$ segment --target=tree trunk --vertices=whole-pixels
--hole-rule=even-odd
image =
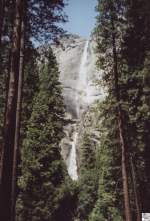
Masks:
[[[128,177],[127,164],[127,146],[125,142],[124,132],[123,125],[123,115],[120,104],[120,91],[118,81],[119,76],[118,75],[118,63],[116,45],[116,38],[114,22],[113,14],[114,12],[113,8],[113,4],[114,3],[110,2],[111,15],[111,19],[112,37],[113,57],[113,67],[115,86],[115,95],[118,107],[117,108],[118,127],[119,133],[121,150],[122,160],[121,159],[122,171],[123,189],[124,203],[125,209],[125,213],[126,221],[132,221],[131,214],[130,204],[129,191]]]
[[[10,50],[8,61],[9,61],[8,64],[8,74],[5,75],[5,90],[6,90],[5,94],[6,92],[5,97],[5,103],[4,118],[3,125],[5,125],[6,117],[6,111],[7,105],[6,107],[8,97],[8,93],[9,81],[10,65],[11,59],[11,52]],[[0,184],[1,186],[2,172],[2,163],[4,151],[4,147],[2,143],[1,142],[0,153]],[[4,134],[3,131],[3,127],[2,130],[2,134]]]
[[[5,0],[0,0],[0,47],[1,49],[1,44],[3,29],[4,21],[5,7]]]
[[[132,157],[131,155],[130,160],[131,169],[132,177],[133,186],[134,194],[135,201],[136,211],[136,219],[137,221],[141,221],[141,210],[138,197],[137,184],[136,179],[135,170]]]
[[[24,23],[24,19],[23,17],[21,28],[21,37],[20,56],[20,62],[19,71],[18,90],[17,104],[16,119],[16,123],[15,138],[14,149],[13,164],[12,181],[12,185],[11,204],[11,221],[15,221],[15,215],[16,199],[16,195],[17,177],[17,172],[18,158],[19,150],[20,132],[21,115],[22,99],[22,92],[23,84],[24,66],[24,55],[25,39],[25,30]]]
[[[121,148],[122,152],[121,154],[122,158],[121,162],[122,166],[122,173],[123,187],[124,203],[125,209],[125,213],[126,221],[132,221],[131,214],[130,204],[129,191],[128,177],[127,166],[128,163],[127,158],[127,148],[125,144],[125,141],[123,131],[123,123],[121,109],[122,108],[118,107],[118,125],[120,141]]]
[[[1,65],[2,61],[1,52],[2,54],[1,47],[2,36],[3,32],[2,34],[3,30],[4,16],[5,4],[5,0],[0,0],[0,68],[1,70]],[[1,167],[2,161],[1,163],[2,159],[3,151],[2,143],[0,143],[0,173],[1,171]],[[1,182],[1,173],[0,175],[0,184]],[[1,76],[2,72],[0,69],[0,74]]]
[[[11,46],[9,50],[8,56],[7,69],[7,73],[5,75],[5,101],[4,106],[5,104],[4,117],[3,125],[5,125],[6,115],[7,105],[8,95],[9,83],[10,77],[11,63],[11,59],[12,47],[12,43],[13,33],[11,33],[10,36],[10,42]],[[1,185],[2,169],[2,165],[3,153],[4,155],[3,150],[3,144],[1,144],[1,148],[0,165],[0,183]],[[7,1],[5,0],[4,11],[3,15],[5,16],[5,12],[10,9],[7,9],[8,7],[9,6],[5,4],[7,3],[5,2],[10,3],[10,0]],[[12,14],[15,14],[15,0],[12,0],[13,7],[14,13]],[[11,23],[11,27],[13,27],[14,19],[15,16],[13,15],[11,18],[12,22]],[[2,128],[2,134],[4,134],[4,128]],[[0,56],[1,62],[2,60],[2,59]],[[1,74],[3,74],[2,72],[4,71],[1,71]],[[0,55],[1,56],[1,53]]]
[[[22,9],[22,0],[16,0],[15,11],[15,19],[13,31],[12,46],[11,61],[10,76],[8,92],[8,96],[6,108],[6,118],[4,128],[4,145],[3,149],[2,166],[2,174],[0,190],[1,197],[0,198],[0,220],[5,221],[10,221],[11,219],[11,204],[12,172],[13,164],[14,144],[15,138],[16,116],[17,99],[18,85],[19,71],[20,49],[20,37],[21,31]]]

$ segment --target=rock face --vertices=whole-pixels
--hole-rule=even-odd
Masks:
[[[103,90],[96,86],[96,81],[101,78],[102,72],[100,71],[96,71],[95,62],[96,64],[96,57],[94,51],[95,44],[92,39],[88,40],[81,38],[78,36],[70,35],[62,40],[60,45],[56,47],[53,44],[52,48],[56,56],[59,65],[60,75],[60,80],[62,84],[63,88],[63,94],[67,112],[66,117],[67,123],[64,129],[66,135],[61,144],[62,155],[67,165],[70,176],[75,180],[78,178],[77,174],[78,167],[75,163],[76,157],[77,159],[76,153],[80,151],[78,151],[79,146],[78,142],[79,132],[81,130],[82,120],[83,115],[84,115],[95,100],[104,98],[104,94]],[[71,149],[75,147],[75,150]]]

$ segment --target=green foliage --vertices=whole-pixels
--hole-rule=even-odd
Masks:
[[[26,14],[26,19],[27,25],[29,32],[29,36],[39,41],[40,40],[55,40],[59,38],[64,34],[64,30],[57,24],[59,23],[63,23],[67,21],[67,17],[63,10],[66,4],[66,0],[56,0],[58,1],[53,0],[49,1],[49,0],[34,0],[30,1],[27,1],[26,4],[27,11]]]
[[[98,180],[97,160],[96,159],[96,142],[94,131],[95,127],[94,117],[92,111],[89,111],[85,116],[85,122],[84,129],[80,143],[80,162],[81,160],[80,167],[79,188],[79,193],[77,209],[77,213],[79,220],[87,220],[89,215],[92,210],[97,198]]]
[[[0,156],[1,154],[1,150],[3,143],[4,122],[5,114],[5,109],[6,99],[8,83],[8,79],[9,61],[9,57],[10,49],[6,42],[2,42],[0,50]]]
[[[148,1],[132,1],[132,2],[124,0],[114,1],[110,0],[104,1],[98,1],[97,12],[98,10],[97,23],[95,31],[97,44],[97,53],[98,59],[97,64],[99,68],[103,70],[103,83],[107,88],[108,93],[102,114],[104,119],[102,127],[106,130],[101,139],[101,145],[100,150],[105,150],[101,154],[99,161],[103,165],[105,157],[107,156],[106,164],[100,169],[104,171],[104,176],[103,178],[100,172],[100,189],[97,203],[91,217],[96,220],[101,216],[103,221],[108,219],[109,208],[113,206],[115,213],[122,217],[123,217],[123,204],[118,203],[122,196],[121,173],[114,173],[112,170],[119,166],[116,160],[121,152],[118,135],[118,126],[114,121],[117,117],[117,112],[116,107],[120,104],[123,120],[123,127],[126,144],[128,148],[127,158],[129,159],[131,155],[134,159],[134,163],[136,175],[136,189],[142,205],[142,210],[149,210],[148,202],[150,198],[149,191],[149,176],[148,171],[150,168],[150,162],[149,149],[150,137],[148,131],[150,119],[149,116],[149,97],[150,97],[148,84],[149,80],[148,71],[149,73],[149,52],[150,48],[148,39],[150,35],[150,17],[148,12],[150,5]],[[118,80],[118,89],[120,101],[117,104],[115,96],[115,84],[113,72],[114,67],[113,54],[113,46],[112,35],[115,39],[117,56]],[[131,175],[130,162],[128,162],[128,170],[130,193],[130,200],[133,218],[135,214],[135,199]],[[118,190],[114,196],[115,186],[111,185],[116,182],[116,176],[119,176],[119,192]],[[112,220],[116,220],[118,219],[113,217]],[[114,26],[112,30],[112,25]]]
[[[86,220],[93,207],[94,202],[95,203],[97,196],[97,186],[98,182],[97,175],[96,161],[96,157],[95,146],[96,148],[95,142],[92,141],[91,138],[90,134],[87,134],[87,132],[85,132],[82,138],[81,149],[81,158],[80,173],[79,186],[79,190],[78,205],[77,210],[78,216],[80,220]]]
[[[89,112],[85,117],[85,122],[84,126],[85,130],[83,131],[80,148],[81,150],[80,156],[81,160],[80,167],[79,192],[78,202],[77,209],[77,214],[80,220],[98,221],[101,220],[116,220],[120,221],[124,219],[122,218],[123,202],[122,190],[121,169],[121,160],[119,145],[119,141],[116,123],[115,109],[112,105],[111,101],[108,96],[104,102],[98,102]]]
[[[34,98],[32,112],[30,119],[27,126],[27,132],[25,140],[23,141],[22,158],[21,169],[22,167],[22,175],[19,180],[19,184],[21,191],[18,201],[18,220],[60,220],[64,206],[72,200],[72,193],[68,191],[68,188],[65,181],[66,179],[66,169],[63,161],[61,158],[59,145],[63,136],[64,114],[64,107],[61,92],[61,86],[58,80],[59,74],[55,58],[50,48],[46,56],[47,60],[40,68],[40,77],[39,91]]]
[[[140,191],[140,195],[142,207],[142,211],[150,209],[148,202],[150,200],[149,185],[150,176],[148,172],[150,168],[150,155],[149,147],[150,137],[148,131],[150,124],[150,119],[149,114],[150,110],[149,99],[150,95],[148,87],[148,82],[150,81],[150,77],[148,77],[149,67],[149,50],[150,52],[149,39],[150,17],[148,13],[150,6],[149,2],[147,0],[143,1],[138,0],[133,2],[128,9],[127,13],[128,23],[128,27],[124,36],[124,42],[122,45],[122,56],[125,62],[128,67],[128,72],[125,74],[128,75],[128,81],[124,86],[126,95],[123,96],[123,102],[128,103],[128,111],[127,113],[129,117],[128,134],[130,145],[132,144],[132,151],[130,147],[133,154],[137,171],[138,184]],[[139,16],[135,16],[138,12]]]
[[[39,90],[39,72],[37,63],[38,55],[37,51],[34,49],[32,45],[28,45],[28,46],[25,51],[25,55],[24,74],[24,78],[23,93],[22,106],[21,125],[21,140],[20,142],[22,147],[22,142],[26,135],[27,127],[28,122],[31,116],[33,104],[34,97],[36,96]]]
[[[114,111],[113,108],[107,114],[106,109],[110,103],[109,97],[107,97],[105,102],[98,104],[99,113],[101,120],[101,126],[100,124],[101,132],[100,141],[97,147],[97,151],[98,173],[98,179],[99,177],[97,196],[97,200],[89,217],[89,221],[98,221],[99,219],[104,221],[107,220],[118,220],[118,221],[122,220],[122,204],[123,198],[122,200],[121,184],[122,186],[121,177],[121,163],[120,159],[121,159],[119,147],[119,139],[117,134],[116,125],[117,124],[115,116],[112,115]]]

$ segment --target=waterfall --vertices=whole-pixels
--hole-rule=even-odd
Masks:
[[[88,54],[88,49],[89,41],[87,40],[85,44],[83,53],[80,66],[79,73],[79,88],[84,90],[87,85],[87,69],[86,67],[88,66],[86,66]]]
[[[68,170],[68,172],[70,176],[72,179],[72,180],[76,180],[78,179],[77,168],[76,153],[76,142],[77,144],[78,133],[76,132],[74,132],[73,137],[73,141],[71,143],[72,148],[71,149],[69,157]]]
[[[88,102],[87,103],[89,93],[88,92],[88,86],[87,71],[87,67],[88,51],[89,41],[87,40],[84,46],[83,55],[82,53],[81,61],[79,69],[78,81],[76,97],[75,96],[76,106],[76,112],[78,120],[80,118],[82,114],[82,110],[83,104],[87,104]],[[78,179],[77,167],[76,152],[76,146],[78,137],[78,133],[76,127],[73,136],[73,140],[71,143],[71,148],[70,153],[68,159],[68,172],[73,181]]]
[[[76,109],[77,117],[80,118],[82,111],[81,112],[82,106],[83,105],[89,103],[87,102],[89,93],[88,92],[88,86],[87,71],[87,67],[88,51],[89,42],[88,39],[85,43],[84,49],[83,52],[79,69],[78,82],[77,88],[76,101]]]

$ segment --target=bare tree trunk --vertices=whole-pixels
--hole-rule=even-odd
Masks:
[[[133,188],[134,192],[135,203],[136,209],[136,219],[137,221],[141,221],[141,209],[138,196],[137,185],[136,179],[135,168],[133,162],[132,155],[130,158],[131,171],[132,175]]]
[[[111,19],[112,37],[113,57],[113,67],[115,86],[115,94],[118,107],[117,108],[118,127],[120,140],[121,152],[122,158],[121,162],[122,166],[122,171],[123,189],[124,203],[125,209],[125,213],[126,221],[132,221],[131,214],[130,202],[129,193],[128,175],[127,166],[127,146],[125,142],[124,132],[123,125],[123,115],[120,104],[119,105],[120,99],[120,91],[118,81],[119,76],[118,75],[118,63],[116,45],[116,38],[114,22],[113,15],[114,11],[113,8],[113,4],[114,3],[110,2],[111,15]]]
[[[4,145],[2,161],[2,174],[0,190],[0,220],[5,221],[10,221],[11,219],[11,204],[12,172],[13,165],[14,143],[15,138],[16,116],[17,99],[18,85],[19,71],[20,49],[20,37],[21,31],[22,9],[22,0],[16,0],[15,11],[15,20],[14,24],[13,33],[11,61],[10,76],[8,94],[8,98],[6,108],[6,118],[4,128]]]
[[[8,55],[7,70],[7,74],[5,74],[5,103],[4,118],[3,125],[5,125],[6,117],[7,103],[8,97],[9,81],[10,77],[11,63],[11,59],[12,47],[12,43],[13,33],[11,33],[10,36],[10,44],[11,44]],[[0,160],[0,183],[1,185],[2,171],[2,165],[3,153],[4,155],[3,151],[4,147],[2,142],[1,144],[1,148],[0,146],[1,151]],[[3,16],[5,16],[5,13],[7,9],[8,5],[6,5],[6,1],[8,3],[10,3],[10,0],[5,1],[4,10]],[[13,7],[14,13],[12,14],[15,14],[15,0],[12,0]],[[16,16],[12,16],[12,21],[11,26],[13,29],[14,17]],[[2,129],[2,133],[4,136],[4,126]],[[3,1],[5,0],[3,0],[1,0]],[[1,62],[3,60],[0,61]],[[3,33],[3,30],[2,31]],[[0,55],[1,56],[1,53]],[[1,59],[1,57],[0,58]]]
[[[0,0],[0,69],[1,67],[1,63],[2,61],[1,52],[2,54],[1,49],[2,38],[3,32],[4,21],[5,9],[5,0]],[[1,163],[2,159],[3,151],[2,143],[0,143],[0,172],[1,170],[1,165],[2,161]],[[0,75],[2,73],[1,69],[0,71]]]
[[[129,193],[128,175],[127,168],[128,161],[127,160],[127,148],[125,144],[125,141],[123,131],[123,123],[121,109],[122,108],[118,107],[118,126],[119,132],[120,142],[122,153],[121,152],[122,158],[121,162],[122,166],[122,173],[123,187],[124,203],[125,209],[125,213],[126,221],[132,221],[131,214],[130,202]]]
[[[10,68],[11,56],[11,52],[10,50],[8,61],[9,59],[8,66],[8,73],[9,74],[5,75],[5,83],[6,81],[5,88],[6,91],[5,94],[6,92],[5,97],[5,103],[4,118],[3,125],[5,125],[6,117],[6,108],[7,108],[6,106],[8,98],[8,94],[9,78]],[[0,153],[0,184],[1,186],[2,172],[2,168],[3,164],[2,166],[3,163],[2,163],[4,151],[4,147],[2,143],[1,142]],[[4,134],[3,129],[2,127],[2,135]]]
[[[17,177],[17,173],[18,157],[19,151],[20,133],[21,114],[22,100],[22,91],[23,85],[24,67],[24,57],[25,37],[25,30],[24,23],[24,19],[23,17],[21,28],[21,38],[20,57],[20,63],[19,72],[18,91],[17,104],[16,119],[16,123],[15,138],[14,149],[13,164],[12,181],[12,185],[11,204],[11,221],[15,221],[15,215],[16,199],[16,195]]]
[[[4,21],[5,7],[5,0],[0,0],[0,49],[1,47],[2,34],[3,30]]]

